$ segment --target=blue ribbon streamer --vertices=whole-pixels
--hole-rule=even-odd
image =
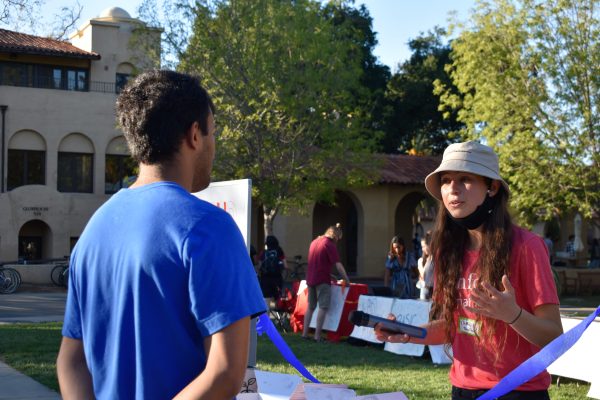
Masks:
[[[314,383],[320,383],[304,366],[297,358],[289,347],[285,342],[268,316],[267,313],[263,313],[258,318],[256,330],[259,335],[266,333],[276,347],[284,358],[299,372],[307,379]]]
[[[572,329],[558,337],[512,371],[501,380],[491,389],[476,400],[493,400],[515,389],[535,376],[542,372],[551,364],[573,346],[579,339],[583,333],[594,319],[600,314],[600,306],[584,320]]]

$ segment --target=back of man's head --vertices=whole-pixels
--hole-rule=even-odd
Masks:
[[[343,234],[340,223],[336,223],[335,227],[334,225],[328,227],[325,233],[325,236],[327,236],[333,239],[337,240],[341,240]]]
[[[172,160],[177,152],[186,133],[194,122],[198,122],[203,135],[208,133],[207,121],[210,112],[214,112],[214,106],[207,92],[200,84],[198,79],[189,75],[167,70],[154,70],[143,73],[130,82],[120,94],[116,102],[117,123],[123,131],[129,147],[131,155],[136,161],[148,164],[154,164]]]

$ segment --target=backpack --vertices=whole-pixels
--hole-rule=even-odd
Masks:
[[[261,274],[265,275],[279,275],[280,271],[280,261],[276,250],[266,250],[264,254],[263,260],[260,265],[260,270]]]

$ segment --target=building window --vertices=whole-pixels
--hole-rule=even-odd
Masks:
[[[89,91],[88,79],[89,75],[88,70],[74,67],[54,66],[39,64],[20,63],[5,61],[0,61],[0,84],[5,85],[56,89],[78,91]]]
[[[134,160],[130,156],[120,155],[106,155],[105,186],[105,194],[111,194],[116,193],[119,189],[128,187],[132,184],[136,177],[137,171],[137,166]]]
[[[67,69],[66,72],[66,78],[67,90],[82,91],[87,91],[87,75],[86,71],[81,70],[77,70]]]
[[[128,82],[131,76],[130,74],[120,73],[116,73],[115,90],[117,94],[121,92],[124,88]]]
[[[93,154],[65,152],[58,152],[58,183],[57,188],[59,192],[88,193],[93,193]]]
[[[45,185],[45,151],[20,150],[8,149],[7,181],[7,189],[11,190],[21,186],[37,184]]]
[[[14,63],[6,62],[2,62],[0,65],[0,82],[2,85],[19,86],[27,86],[27,69],[25,64]]]

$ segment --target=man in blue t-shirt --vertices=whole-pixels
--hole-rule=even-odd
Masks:
[[[208,187],[215,151],[214,105],[195,77],[170,71],[151,71],[141,75],[121,93],[117,101],[117,120],[125,135],[132,156],[139,164],[139,174],[135,183],[112,196],[90,219],[71,256],[69,287],[63,330],[63,338],[57,361],[57,372],[63,399],[147,399],[192,398],[231,399],[239,392],[247,364],[251,318],[265,311],[265,304],[241,234],[230,216],[222,210],[189,194]]]

